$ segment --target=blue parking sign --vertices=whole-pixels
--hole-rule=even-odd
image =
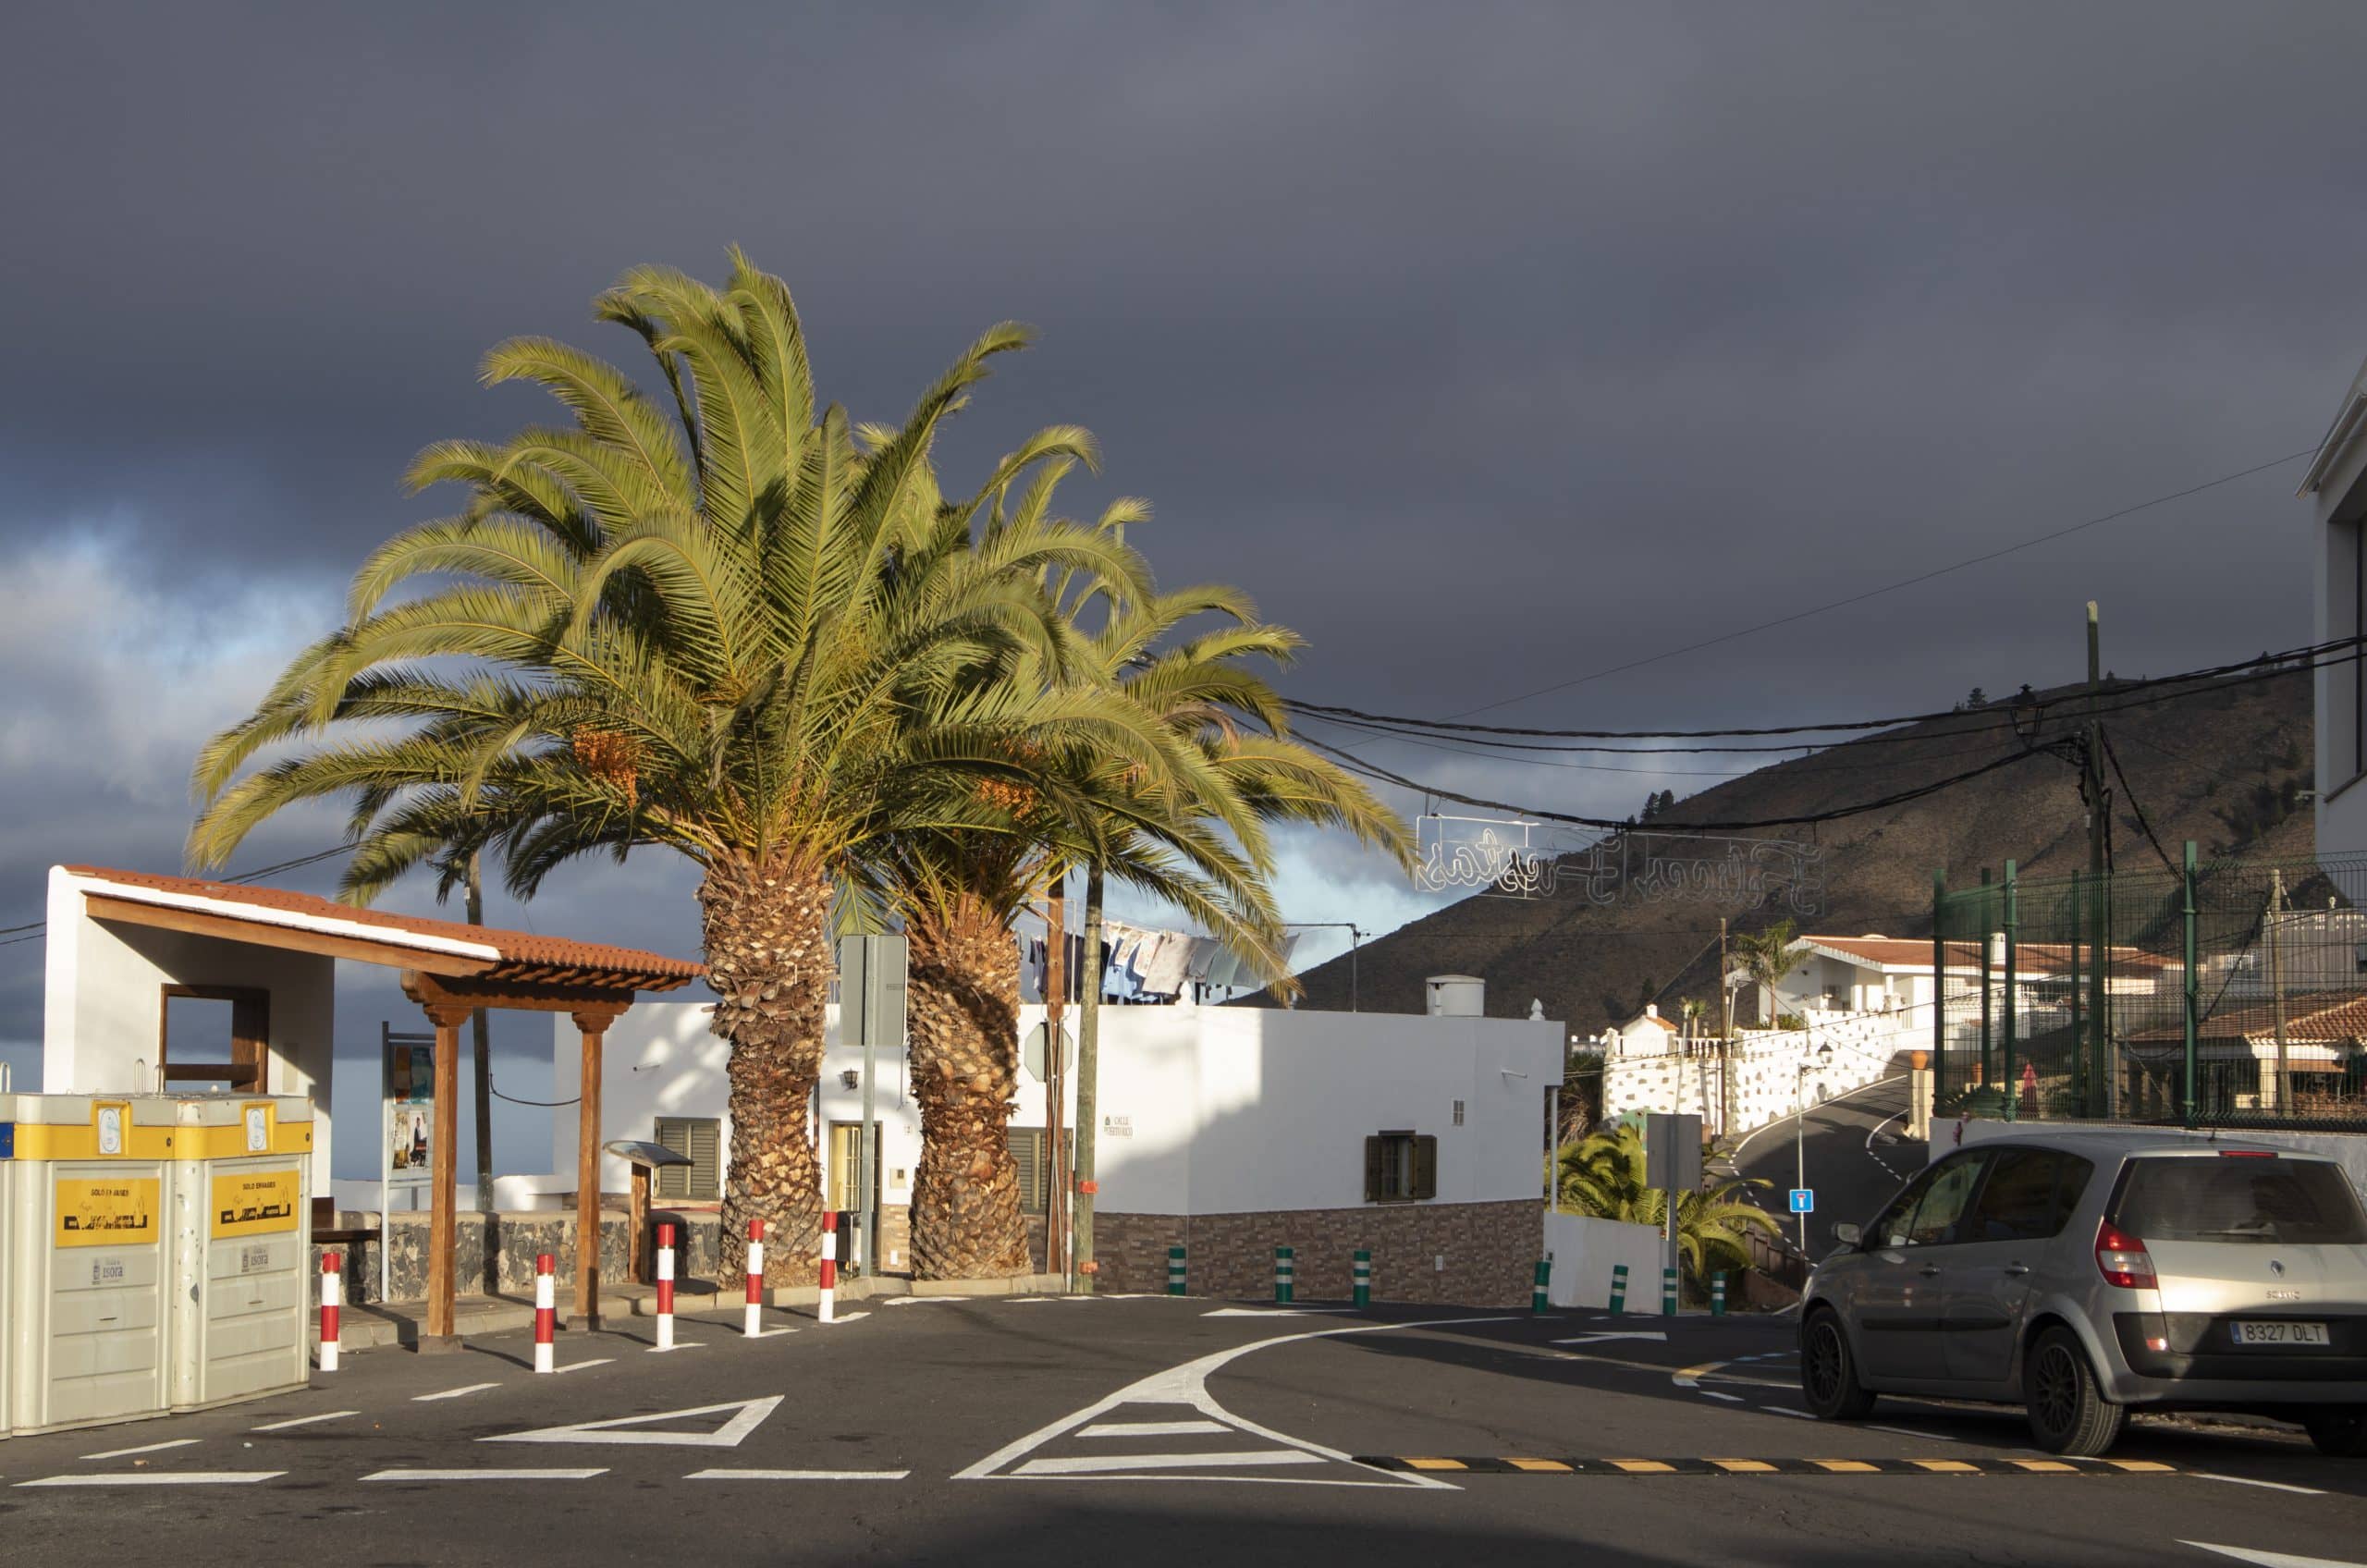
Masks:
[[[1794,1214],[1809,1214],[1814,1212],[1814,1196],[1812,1188],[1796,1188],[1789,1191],[1790,1212]]]

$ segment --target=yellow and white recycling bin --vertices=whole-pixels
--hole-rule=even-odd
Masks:
[[[6,1122],[0,1122],[0,1159],[7,1168],[0,1205],[0,1396],[8,1427],[17,1434],[154,1415],[166,1407],[169,1250],[166,1234],[176,1180],[174,1100],[159,1096],[9,1096]]]
[[[309,1381],[309,1246],[313,1104],[306,1097],[226,1096],[183,1097],[177,1107],[175,1150],[176,1182],[171,1211],[172,1298],[168,1317],[171,1409],[190,1410],[303,1386]]]

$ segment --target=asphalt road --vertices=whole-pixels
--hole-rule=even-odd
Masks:
[[[1904,1076],[1884,1080],[1809,1109],[1803,1119],[1784,1118],[1746,1136],[1736,1153],[1737,1172],[1770,1182],[1750,1195],[1783,1222],[1785,1236],[1797,1243],[1800,1226],[1787,1209],[1787,1193],[1796,1183],[1796,1125],[1803,1129],[1807,1175],[1817,1207],[1808,1224],[1809,1255],[1820,1258],[1833,1248],[1830,1226],[1836,1221],[1866,1222],[1900,1186],[1929,1161],[1924,1143],[1906,1138],[1903,1122],[1908,1096]]]
[[[11,1564],[238,1560],[379,1568],[422,1563],[1096,1562],[1611,1562],[1639,1565],[2012,1561],[2112,1565],[2359,1559],[2367,1465],[2321,1459],[2291,1435],[2138,1423],[2111,1464],[2058,1464],[2030,1454],[2015,1415],[1885,1400],[1868,1425],[1826,1427],[1799,1414],[1788,1319],[1482,1314],[1437,1308],[1287,1313],[1196,1299],[913,1300],[827,1329],[785,1314],[753,1341],[719,1323],[683,1321],[687,1350],[651,1354],[645,1323],[561,1340],[562,1376],[534,1378],[523,1336],[488,1339],[454,1356],[362,1354],[309,1390],[191,1416],[0,1441],[0,1537]],[[2185,1541],[2293,1556],[2233,1558]]]

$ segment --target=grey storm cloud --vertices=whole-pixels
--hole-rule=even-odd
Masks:
[[[1007,316],[1041,328],[1041,347],[988,383],[946,444],[956,473],[1056,419],[1097,430],[1110,463],[1098,493],[1149,496],[1159,519],[1141,538],[1166,578],[1233,580],[1311,639],[1294,694],[1408,713],[1456,713],[1784,615],[2311,445],[2367,343],[2355,80],[2367,10],[2147,4],[2078,6],[48,6],[14,18],[0,62],[0,216],[9,356],[0,381],[0,533],[24,570],[90,567],[91,619],[55,614],[12,660],[0,723],[18,745],[0,854],[0,914],[31,919],[48,858],[171,863],[186,819],[184,744],[235,717],[265,667],[319,627],[362,552],[443,503],[400,493],[401,469],[424,443],[546,417],[534,394],[474,385],[477,357],[504,335],[551,332],[629,363],[637,344],[586,319],[593,293],[644,261],[714,275],[736,241],[798,291],[826,392],[866,417],[895,417],[962,342]],[[2104,602],[2108,663],[2156,672],[2307,640],[2307,536],[2290,492],[2297,464],[1905,592],[1496,711],[1532,722],[1684,725],[1897,711],[2073,673],[2081,601]],[[1373,755],[1413,776],[1567,810],[1625,813],[1649,790],[1711,779],[1513,766],[1390,745]],[[568,918],[681,947],[689,916],[655,925],[586,867]],[[1350,856],[1313,843],[1290,850],[1292,914],[1333,919]],[[0,1038],[32,1037],[38,986],[0,985]],[[153,640],[99,626],[100,604],[186,623]],[[294,827],[256,857],[313,847]]]

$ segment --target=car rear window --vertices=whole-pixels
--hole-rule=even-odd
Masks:
[[[2367,1219],[2339,1167],[2318,1160],[2224,1157],[2142,1158],[2132,1161],[2112,1219],[2116,1227],[2141,1240],[2242,1243],[2367,1244]]]

